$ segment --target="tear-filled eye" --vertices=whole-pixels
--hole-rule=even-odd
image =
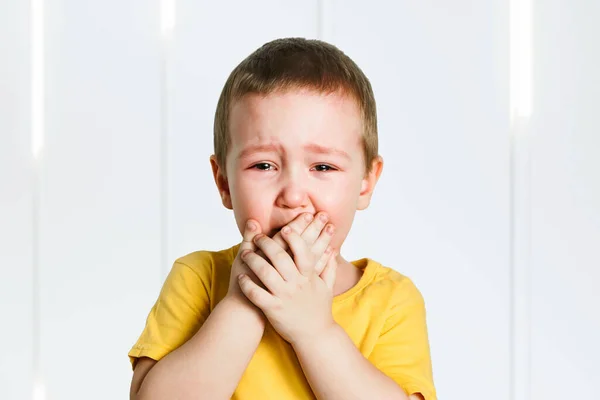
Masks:
[[[315,170],[319,172],[325,172],[332,171],[336,170],[336,169],[326,164],[319,164],[314,167]]]
[[[265,171],[269,171],[273,169],[274,168],[272,164],[264,162],[262,162],[254,165],[253,164],[253,168]]]

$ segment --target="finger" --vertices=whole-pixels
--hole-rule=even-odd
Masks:
[[[256,248],[253,240],[256,235],[261,232],[260,225],[257,221],[251,220],[247,220],[246,224],[244,229],[242,242],[238,250],[238,255],[245,250],[255,250]]]
[[[317,262],[314,268],[314,270],[317,275],[321,275],[330,258],[332,255],[332,248],[328,246],[326,250],[323,253]]]
[[[304,231],[301,235],[310,248],[320,235],[323,229],[329,218],[327,214],[323,212],[319,212],[312,222]]]
[[[283,279],[276,269],[263,258],[254,252],[253,251],[245,250],[241,255],[242,260],[271,293],[277,295],[283,288],[284,283]]]
[[[281,231],[279,231],[274,235],[272,239],[283,249],[286,250],[288,250],[288,246],[282,236]]]
[[[253,239],[258,249],[263,252],[272,265],[279,273],[284,280],[293,282],[298,275],[298,271],[292,257],[272,239],[265,235],[258,235]]]
[[[328,224],[321,232],[317,240],[313,244],[311,249],[313,254],[318,257],[322,255],[330,244],[333,236],[335,232],[335,226],[332,224]]]
[[[329,289],[332,291],[335,283],[336,276],[338,264],[337,263],[337,253],[331,254],[331,256],[325,268],[320,276],[324,281]]]
[[[315,265],[314,266],[313,254],[302,236],[301,236],[286,226],[282,230],[283,237],[288,244],[293,255],[294,261],[299,273],[305,276],[308,276],[314,273]]]
[[[315,217],[310,213],[304,213],[297,216],[294,220],[287,224],[293,231],[301,235],[305,232],[310,223]],[[275,240],[284,250],[288,250],[288,243],[284,240],[280,230],[273,236],[273,240]]]
[[[266,309],[273,307],[275,298],[269,293],[254,282],[251,278],[244,274],[240,274],[238,278],[239,285],[242,292],[248,299],[251,302],[257,307],[264,311]]]

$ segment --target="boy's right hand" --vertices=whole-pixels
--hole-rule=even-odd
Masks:
[[[261,232],[260,225],[255,220],[248,220],[246,223],[243,234],[243,238],[237,254],[232,264],[228,289],[228,292],[226,296],[233,299],[245,301],[245,297],[239,288],[238,277],[241,274],[246,274],[256,281],[256,277],[248,267],[241,259],[241,254],[246,250],[256,251],[256,247],[253,241],[254,237]]]
[[[249,250],[256,251],[257,249],[254,243],[254,237],[262,231],[259,223],[253,220],[248,220],[243,235],[243,239],[235,259],[232,266],[227,296],[235,297],[239,299],[243,299],[247,301],[240,288],[238,282],[238,275],[245,274],[256,282],[261,284],[254,274],[242,260],[240,256],[244,250]],[[329,257],[325,256],[325,252],[326,248],[321,248],[317,246],[313,246],[328,221],[319,218],[315,218],[311,213],[302,213],[287,225],[303,238],[316,255],[321,256],[320,261],[315,268],[317,273],[320,274],[327,263]],[[283,249],[289,252],[289,247],[286,241],[282,238],[281,232],[277,232],[272,239],[278,243]],[[258,254],[266,258],[260,250]]]

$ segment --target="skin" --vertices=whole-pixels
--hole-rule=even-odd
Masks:
[[[258,222],[263,228],[263,234],[256,235],[253,240],[258,250],[241,251],[241,257],[251,272],[238,275],[241,291],[265,316],[282,337],[292,344],[315,395],[320,399],[359,398],[420,399],[419,393],[408,397],[396,384],[361,355],[343,330],[335,322],[331,313],[332,297],[353,287],[360,278],[360,272],[339,254],[357,211],[367,208],[383,167],[383,160],[377,156],[367,174],[362,148],[362,122],[360,110],[353,98],[337,93],[327,95],[308,91],[291,91],[264,96],[249,95],[238,101],[231,109],[231,147],[227,156],[226,172],[211,158],[215,180],[225,207],[233,210],[240,232],[248,220]],[[323,258],[312,250],[313,244],[286,224],[302,213],[316,214],[317,219],[328,222],[320,237],[328,237],[332,255],[323,270],[315,267]]]
[[[379,156],[373,161],[370,173],[366,174],[362,142],[363,125],[360,111],[353,98],[337,93],[327,95],[308,91],[293,91],[266,95],[247,95],[232,106],[230,117],[230,144],[225,170],[219,166],[215,157],[210,157],[213,173],[224,207],[233,210],[238,229],[242,232],[248,219],[257,221],[267,236],[272,237],[286,224],[302,213],[324,213],[336,230],[330,245],[339,253],[351,227],[356,211],[367,208],[383,167],[383,160]],[[335,292],[348,290],[360,279],[360,272],[339,254]]]
[[[225,168],[220,167],[214,155],[210,160],[216,184],[224,206],[233,210],[243,241],[232,268],[228,294],[217,306],[200,330],[189,341],[157,362],[147,358],[140,359],[135,369],[131,391],[131,399],[193,398],[229,399],[260,340],[266,318],[282,336],[292,344],[312,389],[318,399],[350,398],[422,399],[418,394],[407,397],[400,387],[363,357],[343,330],[335,323],[331,314],[332,297],[354,287],[362,273],[339,254],[357,211],[367,208],[383,167],[383,160],[377,156],[367,174],[361,141],[362,121],[356,101],[339,93],[324,94],[307,91],[290,91],[263,96],[247,95],[232,106],[229,124],[231,139]],[[226,363],[229,369],[214,369]]]

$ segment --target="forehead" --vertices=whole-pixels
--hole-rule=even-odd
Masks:
[[[353,97],[340,93],[322,93],[306,90],[277,92],[266,95],[250,94],[243,97],[234,103],[231,110],[229,123],[232,147],[237,147],[264,142],[276,141],[291,145],[311,142],[327,145],[345,146],[348,150],[360,144],[363,130],[362,115],[357,103]]]

